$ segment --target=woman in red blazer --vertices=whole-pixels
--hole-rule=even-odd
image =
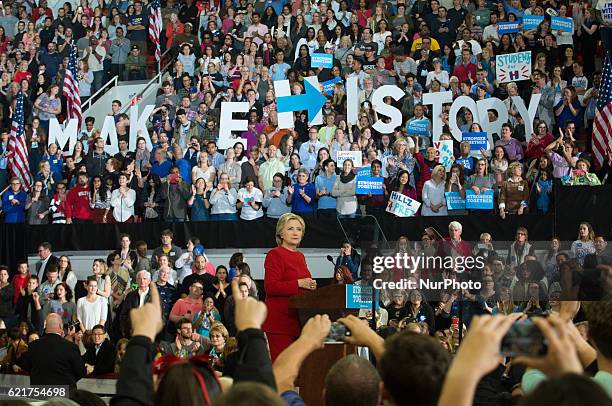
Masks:
[[[286,348],[299,337],[301,329],[297,311],[289,308],[290,297],[308,290],[316,290],[316,281],[312,278],[307,266],[304,255],[297,250],[305,232],[305,221],[299,216],[292,213],[285,213],[278,221],[276,227],[276,239],[278,246],[267,253],[264,265],[265,270],[264,283],[268,316],[262,327],[266,334],[268,339],[272,361]]]

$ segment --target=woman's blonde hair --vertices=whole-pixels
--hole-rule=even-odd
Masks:
[[[293,220],[299,222],[302,228],[302,238],[304,237],[306,225],[302,217],[296,214],[292,213],[286,213],[281,216],[277,222],[276,227],[276,242],[278,246],[282,246],[282,233],[287,223]]]
[[[225,340],[227,343],[227,341],[229,337],[229,333],[227,329],[222,323],[218,322],[217,322],[212,325],[212,326],[209,332],[209,334],[211,337],[213,332],[217,332],[221,334]]]
[[[518,167],[520,167],[522,170],[522,164],[519,162],[515,162],[517,161],[510,163],[509,167],[508,165],[507,173],[508,177],[512,177],[514,174],[514,169]]]

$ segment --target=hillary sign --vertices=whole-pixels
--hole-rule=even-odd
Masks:
[[[522,52],[500,55],[496,55],[496,74],[497,80],[501,83],[506,83],[530,79],[531,75],[531,68],[532,64],[531,59],[531,50]]]
[[[399,217],[410,217],[414,216],[420,207],[421,203],[406,196],[397,192],[393,191],[391,194],[389,202],[386,211],[390,213],[394,214]]]

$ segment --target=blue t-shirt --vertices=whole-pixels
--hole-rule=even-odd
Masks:
[[[160,178],[164,178],[168,176],[170,169],[173,164],[169,161],[167,160],[160,164],[158,162],[154,163],[150,171],[152,173],[160,177]]]
[[[324,187],[329,195],[321,196],[318,201],[317,206],[318,209],[336,209],[337,202],[335,197],[331,196],[332,189],[336,179],[336,175],[334,174],[328,178],[324,175],[317,176],[315,182],[316,190],[322,190]]]
[[[188,184],[191,184],[191,168],[192,170],[191,163],[187,160],[183,158],[176,161],[175,161],[174,165],[179,168],[179,172],[181,176],[183,181]]]
[[[147,34],[148,20],[147,16],[145,12],[140,15],[134,15],[130,16],[129,20],[129,24],[134,25],[141,25],[145,27],[144,29],[140,30],[129,30],[127,36],[130,40],[137,41],[147,41]]]
[[[316,191],[315,187],[313,183],[308,183],[305,185],[300,185],[298,184],[294,185],[294,191],[292,201],[292,213],[312,213],[315,209],[315,197]],[[304,190],[305,194],[309,196],[311,200],[310,203],[306,203],[305,199],[300,195],[300,190]]]
[[[59,158],[55,155],[51,156],[43,157],[42,161],[48,161],[50,165],[50,169],[52,173],[57,174],[61,177],[64,167],[63,160],[60,156]]]

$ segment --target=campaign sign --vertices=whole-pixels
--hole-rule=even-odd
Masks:
[[[311,68],[333,68],[333,54],[317,53],[312,53],[311,56]]]
[[[380,177],[364,176],[356,176],[356,194],[366,195],[370,193],[373,195],[383,195],[383,184],[384,178]]]
[[[544,16],[527,15],[523,15],[523,31],[537,29],[540,23],[544,20]]]
[[[513,53],[496,56],[496,75],[497,79],[500,83],[504,83],[530,79],[531,75],[531,69],[532,65],[531,58],[531,51],[525,51],[523,52]]]
[[[345,307],[349,309],[372,309],[372,286],[366,286],[350,284],[346,285],[346,292]],[[375,301],[378,309],[378,291],[376,291],[375,296]]]
[[[462,135],[462,141],[467,141],[470,145],[470,151],[472,151],[480,153],[480,149],[489,150],[488,141],[488,137],[486,132],[463,132]]]
[[[343,81],[341,77],[337,77],[335,78],[322,83],[323,88],[326,95],[328,96],[332,96],[334,92],[334,85],[337,83],[342,83]]]
[[[436,157],[439,163],[443,165],[448,172],[453,163],[453,140],[440,140],[442,141],[437,141],[433,143],[436,150]]]
[[[448,210],[462,210],[466,208],[466,199],[462,198],[460,192],[445,192],[445,196]]]
[[[466,189],[466,208],[472,210],[489,210],[493,209],[494,203],[494,190],[489,190],[483,191],[479,194],[476,194],[472,189]]]
[[[386,209],[386,211],[395,215],[399,217],[409,217],[414,216],[420,207],[421,203],[397,192],[393,191]]]
[[[429,133],[429,122],[426,118],[421,120],[415,120],[409,123],[408,126],[408,134],[413,135],[428,135]]]
[[[572,18],[569,18],[553,16],[552,18],[551,16],[551,29],[552,31],[559,30],[566,32],[573,32],[574,28],[574,23]]]
[[[356,170],[356,176],[359,177],[367,177],[371,176],[371,165],[367,165],[361,167]]]
[[[357,168],[362,166],[362,151],[337,151],[336,156],[336,164],[338,168],[342,168],[345,160],[350,159],[353,163],[353,167]]]
[[[498,25],[498,31],[499,35],[514,33],[518,32],[519,30],[519,23],[517,22],[499,22]]]
[[[455,164],[456,163],[463,166],[464,168],[465,169],[470,171],[474,169],[473,167],[472,169],[472,160],[469,158],[459,158],[455,160]]]

